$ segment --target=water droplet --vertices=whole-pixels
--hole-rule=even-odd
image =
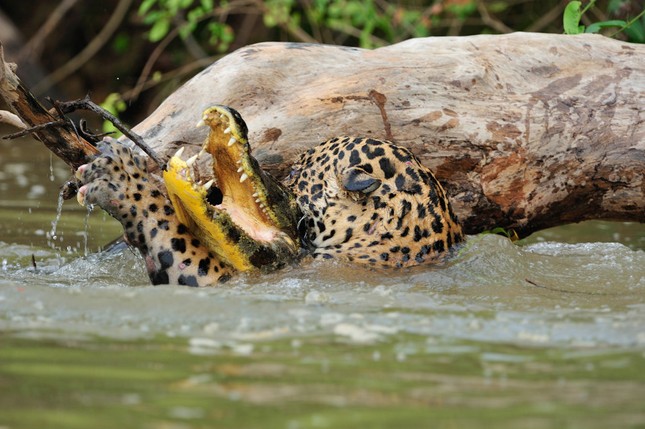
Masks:
[[[93,210],[94,206],[92,204],[88,204],[87,207],[87,214],[85,218],[84,225],[83,237],[84,239],[84,256],[87,257],[89,253],[88,250],[88,239],[89,219],[90,215]]]
[[[54,182],[55,178],[54,174],[53,161],[53,153],[50,152],[49,169],[49,174],[50,172],[49,179],[52,182]]]

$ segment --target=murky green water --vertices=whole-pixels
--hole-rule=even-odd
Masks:
[[[518,246],[499,236],[474,236],[455,260],[446,266],[393,273],[372,272],[330,264],[307,266],[266,276],[243,276],[220,288],[202,289],[149,286],[139,258],[128,250],[100,256],[90,253],[119,235],[119,228],[100,212],[91,214],[85,236],[86,211],[73,201],[66,202],[54,238],[50,232],[56,215],[57,189],[70,173],[54,159],[36,143],[26,140],[0,146],[0,428],[402,428],[592,428],[645,427],[645,225],[592,222],[545,232]]]

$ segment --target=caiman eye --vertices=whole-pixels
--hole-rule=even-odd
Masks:
[[[215,206],[221,204],[223,201],[223,195],[220,189],[215,186],[211,186],[211,187],[208,191],[206,197],[207,202],[212,205]]]

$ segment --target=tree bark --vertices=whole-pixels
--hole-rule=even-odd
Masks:
[[[645,222],[645,135],[643,107],[645,103],[645,47],[593,35],[568,36],[547,34],[515,33],[506,35],[414,39],[376,50],[317,45],[280,43],[264,43],[243,48],[214,63],[170,96],[156,111],[134,129],[152,146],[167,157],[178,147],[176,141],[187,142],[196,150],[205,137],[205,130],[193,127],[204,109],[213,104],[227,104],[238,110],[248,123],[254,154],[267,169],[281,178],[298,154],[322,141],[342,134],[388,139],[408,147],[433,171],[445,187],[467,233],[476,233],[498,227],[513,229],[522,237],[543,228],[590,219],[603,219]]]

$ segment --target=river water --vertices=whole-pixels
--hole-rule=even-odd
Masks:
[[[438,428],[603,428],[645,427],[645,224],[591,222],[544,231],[518,244],[496,235],[472,236],[451,262],[437,267],[378,272],[330,263],[311,264],[268,275],[243,275],[218,288],[149,287],[141,259],[126,248],[101,254],[95,252],[120,234],[118,224],[98,210],[90,215],[74,201],[65,202],[54,232],[58,188],[70,175],[65,166],[32,140],[24,139],[0,145],[0,428],[351,428],[427,427]]]

